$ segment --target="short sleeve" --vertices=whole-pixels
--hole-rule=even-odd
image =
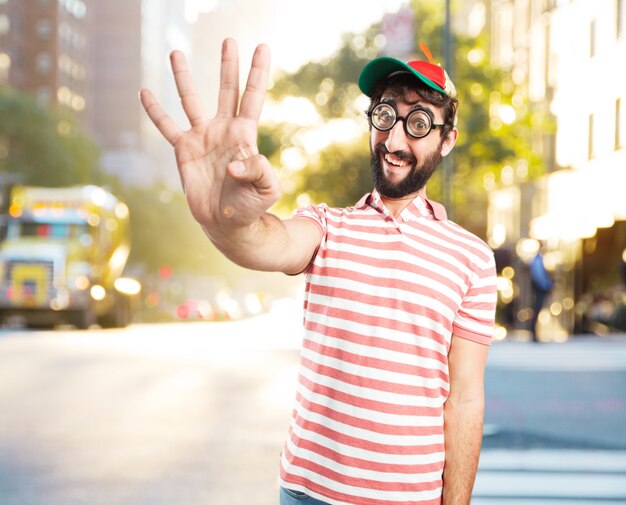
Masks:
[[[321,237],[321,241],[310,262],[306,269],[301,273],[307,273],[310,269],[320,249],[321,248],[325,247],[325,239],[327,228],[327,216],[328,206],[325,204],[318,205],[310,205],[296,210],[292,218],[301,219],[307,219],[313,221],[319,228]]]
[[[495,313],[497,298],[496,270],[494,257],[491,253],[488,260],[482,265],[475,265],[474,274],[469,287],[465,295],[453,324],[453,335],[485,345],[490,345],[492,340],[495,321]]]
[[[328,208],[325,204],[314,206],[313,204],[296,210],[293,216],[295,218],[299,218],[308,219],[314,221],[318,225],[323,237],[326,233],[327,223],[327,218],[326,216]]]

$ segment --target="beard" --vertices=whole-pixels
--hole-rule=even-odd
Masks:
[[[388,180],[385,176],[383,169],[381,160],[385,154],[391,154],[382,142],[376,146],[374,151],[371,152],[371,168],[374,185],[377,190],[382,196],[393,199],[398,199],[417,192],[422,189],[430,178],[441,161],[443,157],[439,149],[429,154],[419,167],[416,158],[410,154],[402,152],[391,153],[397,157],[414,165],[411,170],[401,181],[394,183]]]

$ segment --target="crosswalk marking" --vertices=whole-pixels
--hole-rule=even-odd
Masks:
[[[487,366],[491,368],[509,368],[521,370],[578,371],[605,371],[626,370],[626,342],[603,342],[585,339],[584,341],[577,341],[573,340],[562,344],[555,343],[537,344],[522,342],[509,342],[495,343],[490,350]]]
[[[588,504],[626,504],[626,451],[566,451],[537,449],[520,451],[508,450],[491,450],[483,451],[473,493],[472,505],[509,504],[521,505],[526,503],[536,505],[565,503],[577,505]]]
[[[543,449],[511,450],[493,449],[482,452],[480,460],[480,468],[486,470],[498,470],[503,469],[525,471],[541,471],[553,469],[558,469],[562,471],[579,472],[606,472],[626,474],[626,451],[586,450],[559,450]]]

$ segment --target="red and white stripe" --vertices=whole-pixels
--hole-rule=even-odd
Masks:
[[[315,258],[307,270],[303,345],[296,403],[287,441],[281,457],[281,484],[332,504],[429,505],[440,504],[444,458],[443,408],[449,389],[447,356],[452,335],[490,345],[496,301],[495,266],[492,251],[480,239],[441,216],[441,208],[418,197],[397,219],[391,217],[375,192],[352,208],[338,209],[322,205],[298,210],[297,217],[315,220],[322,232],[322,241]]]

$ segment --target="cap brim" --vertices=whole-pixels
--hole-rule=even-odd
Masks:
[[[373,88],[378,82],[395,72],[403,71],[412,74],[433,89],[443,94],[447,94],[444,90],[430,79],[418,72],[413,68],[401,61],[391,57],[380,57],[369,62],[363,69],[359,77],[358,82],[359,88],[365,95],[370,96]]]

